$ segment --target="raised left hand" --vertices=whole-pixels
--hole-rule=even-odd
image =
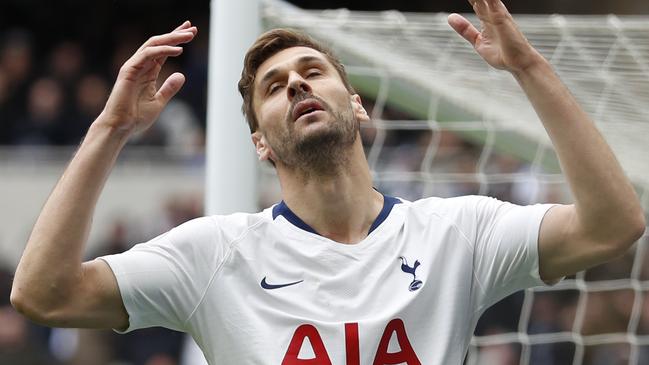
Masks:
[[[482,30],[478,31],[466,18],[458,14],[451,14],[448,18],[449,25],[472,45],[480,56],[492,67],[509,71],[513,73],[521,72],[544,58],[534,49],[516,25],[513,18],[501,0],[469,0],[476,14],[480,20]]]

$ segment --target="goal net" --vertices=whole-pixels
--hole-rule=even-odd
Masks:
[[[507,73],[491,69],[446,23],[447,14],[425,14],[337,10],[307,11],[277,0],[266,0],[261,11],[265,27],[288,27],[301,29],[330,45],[345,62],[351,80],[372,117],[373,123],[361,130],[376,187],[384,193],[410,199],[426,196],[487,195],[521,204],[544,202],[568,203],[572,199],[549,140],[540,122],[514,79]],[[510,296],[487,311],[480,320],[466,360],[466,364],[649,364],[649,240],[646,234],[624,257],[577,274],[552,287],[531,289]],[[584,108],[594,119],[637,189],[646,212],[649,204],[649,17],[518,15],[515,19],[532,44],[547,58]],[[279,191],[271,168],[262,167],[261,204],[268,205],[277,200]],[[467,17],[477,25],[475,17]]]

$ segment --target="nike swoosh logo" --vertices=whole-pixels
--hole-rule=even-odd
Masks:
[[[262,288],[270,290],[289,286],[298,284],[302,282],[304,281],[302,280],[301,280],[289,283],[279,284],[271,284],[267,283],[266,278],[265,276],[260,283]]]

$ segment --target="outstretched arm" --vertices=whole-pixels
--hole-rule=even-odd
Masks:
[[[493,67],[511,72],[535,109],[551,139],[574,196],[575,204],[555,207],[547,213],[541,226],[539,241],[540,271],[542,279],[549,281],[568,275],[609,260],[624,253],[643,234],[645,227],[644,216],[638,199],[633,188],[611,150],[586,113],[559,79],[548,62],[530,44],[517,27],[511,15],[500,0],[469,0],[482,25],[481,32],[463,17],[457,14],[450,14],[448,21],[452,28],[474,46],[478,54]]]
[[[68,327],[126,328],[128,324],[128,316],[124,308],[115,279],[109,267],[101,259],[81,264],[83,252],[90,228],[93,212],[100,194],[118,155],[130,136],[151,126],[167,103],[180,89],[184,82],[184,75],[177,73],[171,74],[157,90],[156,83],[160,71],[167,57],[179,56],[182,52],[181,44],[191,41],[198,31],[187,21],[170,33],[153,37],[143,44],[122,67],[105,108],[91,126],[83,142],[48,199],[34,227],[17,269],[11,295],[11,302],[17,310],[35,321],[46,325]]]

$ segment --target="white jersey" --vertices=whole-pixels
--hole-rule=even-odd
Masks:
[[[142,327],[161,326],[190,333],[203,351],[209,364],[337,365],[384,364],[407,364],[446,365],[462,363],[478,318],[493,303],[520,289],[544,284],[539,278],[537,241],[540,224],[550,205],[519,206],[484,197],[470,196],[450,199],[431,198],[412,202],[386,197],[384,207],[366,238],[356,244],[341,244],[319,235],[281,203],[260,213],[204,217],[190,221],[146,243],[137,245],[125,253],[103,257],[115,273],[130,322],[129,331]]]

